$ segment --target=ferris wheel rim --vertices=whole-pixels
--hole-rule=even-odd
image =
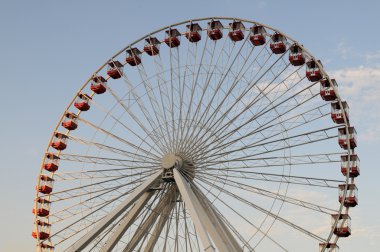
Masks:
[[[248,20],[239,18],[221,17],[212,17],[210,18],[202,18],[183,21],[172,25],[163,27],[155,31],[144,36],[130,44],[117,53],[107,61],[93,73],[89,79],[85,82],[78,92],[79,93],[89,84],[93,76],[95,76],[106,66],[108,62],[113,60],[126,50],[146,38],[157,33],[169,28],[174,27],[193,22],[217,19],[220,20],[235,20],[253,24],[263,25],[264,27],[269,29],[275,32],[279,32],[287,38],[301,47],[310,57],[310,59],[315,59],[309,52],[308,50],[301,45],[295,40],[283,33],[278,30],[258,22]],[[77,96],[76,94],[65,110],[58,122],[55,128],[54,132],[58,132],[57,131],[60,125],[64,118],[65,113],[69,111]],[[331,82],[331,81],[328,75],[325,71],[322,65],[316,60],[316,64],[319,65],[320,69],[325,77]],[[344,121],[344,125],[347,131],[350,126],[350,123],[346,117],[346,116],[343,112]],[[350,141],[347,141],[348,145],[348,151],[347,149],[348,158],[349,160],[351,154]],[[342,107],[342,99],[340,98],[338,90],[335,90],[337,95],[337,100]],[[347,172],[346,181],[346,186],[344,194],[346,195],[347,190],[347,186],[349,182],[349,175]],[[46,149],[45,153],[48,153],[53,136],[52,136]],[[343,213],[343,202],[341,202],[340,207],[339,214]],[[43,169],[41,165],[39,176],[42,175]],[[45,154],[41,164],[44,164],[46,157]],[[37,183],[38,187],[40,183],[40,176],[39,177]],[[333,233],[331,229],[329,241]],[[39,198],[38,197],[38,193],[37,191],[35,199]],[[82,112],[78,110],[77,115],[78,115]],[[65,133],[66,134],[70,133],[68,129]],[[60,150],[56,153],[60,156]],[[346,213],[348,213],[348,209],[346,206]],[[35,218],[37,221],[37,214],[35,214]],[[333,86],[334,90],[336,88]]]

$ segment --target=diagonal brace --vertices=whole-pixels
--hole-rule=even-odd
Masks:
[[[83,236],[70,247],[67,251],[72,252],[80,251],[86,248],[88,244],[89,244],[103,231],[114,221],[142,196],[145,192],[149,190],[152,185],[161,177],[162,171],[160,170],[149,177],[129,195],[127,199],[126,199],[121,203],[94,226],[92,230],[91,230]]]
[[[146,204],[153,195],[155,191],[146,191],[141,197],[125,216],[122,219],[119,223],[116,229],[110,236],[106,243],[103,246],[101,250],[103,252],[107,251],[108,252],[112,251],[112,250],[127,230],[135,220],[138,215],[145,206]]]
[[[149,215],[138,228],[135,232],[132,238],[127,245],[123,251],[128,252],[133,251],[138,244],[144,236],[146,236],[149,231],[149,229],[153,226],[156,221],[158,217],[162,212],[165,207],[171,203],[172,199],[172,195],[175,191],[176,189],[173,185],[168,191],[160,200],[154,208]]]
[[[160,217],[150,237],[144,250],[144,252],[153,252],[153,249],[166,223],[169,218],[170,214],[175,206],[176,204],[176,200],[177,194],[174,194],[171,198],[171,199],[170,203],[166,206],[160,215]]]

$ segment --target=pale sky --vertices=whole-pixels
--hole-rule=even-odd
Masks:
[[[0,233],[0,252],[34,251],[35,242],[31,235],[33,224],[32,209],[39,166],[51,133],[68,103],[85,80],[107,59],[129,43],[154,30],[180,21],[199,17],[224,16],[250,19],[277,28],[300,42],[321,60],[330,76],[338,80],[340,93],[350,104],[352,125],[357,129],[359,146],[356,151],[360,157],[362,175],[356,180],[359,191],[359,206],[351,210],[353,234],[350,238],[340,241],[341,252],[377,251],[380,246],[379,195],[377,158],[380,141],[380,50],[379,16],[380,2],[375,0],[359,1],[350,0],[288,1],[263,0],[259,1],[248,0],[192,1],[173,0],[151,1],[146,0],[132,1],[111,0],[51,1],[44,0],[28,1],[10,1],[0,0],[0,66],[1,72],[0,110],[2,115],[0,165],[2,172],[0,183],[2,205],[0,212],[2,227]]]

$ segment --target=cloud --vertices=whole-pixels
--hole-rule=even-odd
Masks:
[[[374,225],[363,225],[363,221],[359,219],[359,220],[353,222],[352,225],[352,239],[356,239],[362,241],[365,239],[369,241],[368,245],[372,248],[377,248],[379,242],[380,236],[379,228],[378,227],[378,223],[374,223]],[[369,250],[367,251],[371,251],[370,247]]]
[[[361,66],[356,68],[349,68],[333,71],[329,73],[330,77],[336,79],[339,85],[339,92],[343,100],[347,100],[350,107],[350,117],[354,127],[357,123],[357,125],[360,130],[359,133],[360,140],[369,141],[375,141],[380,140],[380,128],[376,126],[380,123],[380,67],[365,67]]]
[[[351,46],[345,41],[341,41],[337,46],[335,50],[341,58],[341,59],[346,60],[354,60],[358,62],[361,62],[367,66],[374,67],[374,66],[379,67],[380,67],[380,50],[367,52],[369,51],[362,51],[354,49],[355,48]],[[325,60],[324,63],[326,64]]]
[[[367,63],[378,63],[380,60],[380,50],[378,50],[378,51],[370,53],[365,54],[365,56]]]
[[[343,41],[339,43],[338,42],[337,51],[343,59],[346,59],[350,57],[351,55],[352,57],[352,52],[353,52],[352,48],[346,44],[347,43]]]

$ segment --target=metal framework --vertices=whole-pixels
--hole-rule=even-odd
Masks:
[[[313,55],[298,42],[278,30],[257,22],[236,18],[214,17],[189,20],[156,30],[126,46],[95,71],[79,90],[63,113],[50,140],[42,162],[35,200],[35,231],[38,251],[200,251],[296,251],[315,250],[320,243],[320,251],[335,251],[340,236],[333,230],[348,223],[336,217],[330,225],[330,217],[348,213],[350,206],[338,198],[338,185],[344,198],[353,195],[355,179],[348,171],[344,177],[340,172],[341,156],[345,156],[346,168],[350,171],[355,153],[351,134],[342,137],[347,146],[341,150],[338,129],[344,127],[347,133],[351,125],[345,112],[337,125],[331,119],[330,101],[321,98],[321,80],[308,78],[304,72],[309,71],[306,62],[315,62],[315,71],[319,71],[321,79],[331,84],[335,103],[343,106],[337,87]],[[304,62],[298,65],[290,62],[289,52],[297,44]],[[274,34],[283,34],[285,51],[279,53],[273,50]],[[252,43],[256,25],[265,28],[261,45]],[[42,232],[49,224],[49,234],[44,238]],[[218,20],[223,27],[210,25]],[[80,102],[87,104],[87,109],[80,108]],[[242,21],[246,28],[235,24]],[[145,54],[134,48],[144,48]]]

